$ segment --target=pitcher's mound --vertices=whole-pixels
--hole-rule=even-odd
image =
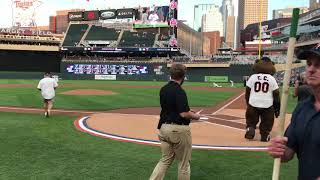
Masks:
[[[112,95],[119,94],[112,91],[102,90],[86,89],[78,89],[76,90],[72,90],[63,92],[60,94],[71,95]]]

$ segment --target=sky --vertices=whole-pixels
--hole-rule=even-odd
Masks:
[[[132,7],[140,5],[149,6],[153,4],[160,5],[165,5],[169,3],[169,0],[89,0],[89,2],[86,0],[39,0],[43,2],[36,10],[37,26],[48,25],[50,15],[55,15],[56,10],[64,10],[72,8],[83,8],[87,10],[98,9],[115,8]],[[193,9],[194,5],[199,4],[213,3],[218,5],[222,5],[222,0],[179,0],[179,9],[178,19],[185,20],[188,25],[192,26],[193,14]],[[289,7],[305,7],[309,5],[309,0],[269,0],[268,17],[270,20],[272,17],[272,9],[279,9]],[[12,23],[13,12],[18,12],[12,8],[12,0],[1,0],[0,12],[3,14],[8,14],[8,16],[0,18],[0,27],[11,27]],[[232,0],[237,1],[239,0]]]

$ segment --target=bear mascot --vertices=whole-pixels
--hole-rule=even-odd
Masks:
[[[246,89],[245,96],[247,107],[245,117],[246,115],[246,128],[245,139],[253,139],[255,135],[255,130],[260,118],[259,128],[262,142],[268,142],[270,139],[270,133],[273,127],[274,122],[274,118],[279,116],[280,110],[280,97],[279,88],[275,78],[274,79],[273,75],[276,71],[274,64],[268,57],[262,57],[261,59],[256,61],[253,67],[254,74],[251,75],[246,84]]]

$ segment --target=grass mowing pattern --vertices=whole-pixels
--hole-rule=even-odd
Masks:
[[[58,83],[60,84],[69,84],[90,85],[99,85],[103,84],[108,85],[125,85],[144,86],[151,86],[149,85],[158,86],[163,86],[163,85],[168,82],[162,81],[109,81],[89,80],[63,80]],[[9,79],[0,79],[0,84],[32,84],[36,86],[40,79],[38,80],[29,80]],[[213,84],[209,82],[191,82],[185,81],[183,86],[204,87],[213,87]],[[230,87],[230,83],[220,83],[218,84],[224,87]],[[236,87],[243,87],[243,83],[234,83],[235,88]]]
[[[0,156],[1,160],[0,167],[0,179],[10,180],[23,179],[83,179],[98,180],[102,179],[119,180],[147,180],[160,157],[160,149],[156,147],[119,142],[89,135],[76,130],[73,126],[74,117],[58,116],[53,116],[47,119],[39,115],[30,114],[0,113]],[[219,151],[193,150],[191,166],[191,179],[202,180],[222,179],[265,180],[271,179],[273,160],[266,153],[258,152]],[[282,166],[280,179],[285,180],[296,179],[297,173],[297,163],[295,159],[294,161]],[[177,176],[177,167],[174,163],[168,171],[166,178],[168,180],[174,180]]]
[[[68,80],[64,80],[59,83],[60,86],[69,85],[74,85],[75,87],[58,88],[57,93],[69,90],[78,89],[91,89],[110,90],[121,93],[123,95],[99,96],[71,96],[58,94],[56,98],[55,108],[91,110],[104,110],[133,107],[158,107],[159,105],[158,94],[159,88],[151,89],[133,89],[111,88],[110,85],[120,85],[143,86],[153,86],[157,87],[162,86],[167,82],[134,81],[105,81],[83,80],[74,81]],[[11,106],[34,107],[40,108],[42,101],[40,94],[36,89],[38,80],[4,80],[0,80],[0,84],[25,84],[30,85],[35,88],[0,88],[0,106]],[[233,95],[233,93],[223,92],[213,92],[189,90],[187,92],[190,106],[212,106],[224,100]],[[287,112],[291,113],[296,105],[297,99],[292,97],[293,92],[293,88],[290,88],[288,100]],[[185,82],[184,87],[212,87],[212,83],[198,82]],[[243,88],[243,83],[235,83],[236,88]],[[229,83],[221,83],[222,86],[229,87]]]
[[[91,81],[95,83],[88,83],[86,86],[87,81],[72,81],[72,87],[68,86],[71,82],[65,83],[59,83],[60,85],[56,92],[55,104],[55,108],[62,109],[96,110],[105,110],[126,108],[159,107],[159,92],[160,86],[155,86],[155,88],[122,88],[109,86],[102,81]],[[1,83],[16,84],[25,84],[29,83],[32,87],[20,88],[0,88],[0,106],[12,106],[31,107],[42,108],[42,98],[39,91],[36,89],[37,83],[36,81],[22,81],[17,80],[9,81],[2,80]],[[186,90],[188,97],[190,106],[195,107],[200,106],[204,107],[209,106],[213,106],[221,102],[234,95],[234,93],[228,92],[215,92],[199,90]],[[90,95],[67,95],[59,94],[65,91],[74,90],[76,89],[88,89],[107,90],[119,93],[115,95],[104,95],[100,96]],[[133,82],[128,83],[135,86],[139,85],[154,85],[153,82]],[[117,85],[125,83],[117,81]],[[165,84],[163,81],[161,85]],[[110,83],[116,83],[115,81]],[[193,86],[192,83],[189,85]]]

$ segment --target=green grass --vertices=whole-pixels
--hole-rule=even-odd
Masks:
[[[89,85],[125,85],[144,86],[161,86],[168,82],[164,81],[109,81],[89,80],[63,80],[58,83],[62,85],[67,84]],[[32,84],[36,86],[39,80],[33,80],[13,79],[0,79],[0,84]],[[212,83],[206,82],[190,82],[186,81],[183,85],[183,86],[188,87],[188,86],[197,87],[213,87]],[[230,87],[230,83],[217,83],[220,85],[224,87]],[[236,87],[243,87],[243,83],[234,83],[235,88]]]
[[[292,93],[293,95],[293,89],[294,88],[290,89],[289,93],[290,93],[288,97],[287,112],[288,112],[292,113],[297,104],[297,98],[293,98]]]
[[[27,179],[53,179],[98,180],[102,179],[119,180],[137,180],[148,179],[153,169],[160,157],[160,149],[156,147],[119,142],[89,135],[76,130],[73,125],[73,122],[76,117],[60,116],[52,116],[48,120],[39,115],[10,113],[0,113],[0,156],[1,160],[0,167],[0,179],[8,180]],[[262,180],[267,180],[271,179],[273,163],[273,159],[263,152],[216,151],[194,150],[192,155],[191,170],[191,179],[200,180],[225,179]],[[297,161],[295,160],[282,166],[280,179],[285,180],[297,179]],[[176,163],[172,165],[167,174],[166,179],[171,180],[176,179],[177,169]]]
[[[55,108],[64,109],[95,110],[105,110],[135,107],[159,107],[159,88],[167,82],[134,81],[97,81],[81,80],[75,81],[65,80],[59,82],[60,87],[57,90],[57,95],[55,99]],[[18,84],[29,85],[32,87],[24,88],[0,88],[0,106],[10,106],[33,107],[41,108],[42,104],[42,99],[39,92],[36,88],[38,80],[0,80],[0,84]],[[215,92],[196,90],[187,90],[188,97],[190,106],[195,107],[203,106],[202,107],[212,106],[234,95],[234,93],[226,92]],[[75,89],[89,89],[110,90],[119,93],[118,95],[100,96],[85,96],[63,95],[58,93]],[[212,83],[196,82],[186,82],[183,86],[187,89],[190,87],[212,87]],[[289,92],[289,97],[288,101],[287,112],[291,113],[296,105],[297,100],[292,97],[292,87]],[[111,85],[148,86],[155,86],[152,88],[147,88],[143,89],[139,88],[112,88]],[[241,83],[235,83],[236,88],[243,88]],[[221,83],[222,86],[227,87],[231,86],[227,83]]]
[[[23,179],[106,179],[126,180],[148,179],[153,169],[160,157],[160,148],[120,142],[92,136],[77,130],[73,127],[73,122],[76,117],[64,116],[53,116],[48,119],[43,118],[42,115],[10,113],[0,113],[0,179],[10,180]],[[103,110],[133,107],[159,107],[159,87],[167,82],[104,81],[61,81],[57,90],[57,96],[55,100],[55,108],[94,110]],[[243,179],[247,180],[264,179],[271,179],[273,160],[266,153],[260,152],[216,151],[194,150],[191,165],[192,175],[191,179],[209,179]],[[0,80],[0,84],[30,84],[30,88],[0,88],[0,106],[42,107],[42,99],[36,87],[38,80]],[[212,83],[194,83],[186,82],[183,87],[186,87],[190,106],[212,106],[235,94],[227,92],[214,92],[199,90],[191,90],[187,87],[212,87]],[[60,95],[61,92],[75,89],[90,89],[109,90],[119,93],[118,95],[104,96],[88,96]],[[297,173],[297,161],[295,160],[282,166],[280,179],[296,179]],[[177,168],[175,163],[167,173],[166,179],[176,179]],[[149,86],[154,86],[154,88],[121,88],[109,87],[112,85]],[[290,113],[295,106],[296,100],[289,96],[288,110]],[[239,83],[235,85],[239,88],[243,85]],[[226,87],[230,84],[221,84]]]
[[[161,86],[165,84],[165,82],[137,82],[109,81],[105,82],[99,81],[61,81],[56,92],[55,104],[55,108],[62,109],[96,110],[105,110],[125,108],[154,107],[159,107],[159,90]],[[42,98],[39,91],[36,88],[38,81],[14,80],[1,80],[0,84],[29,84],[31,87],[17,88],[0,88],[0,106],[12,106],[31,107],[42,108]],[[213,106],[218,103],[221,102],[234,95],[234,93],[228,92],[216,92],[200,90],[192,90],[186,89],[187,92],[190,106],[195,107],[202,107]],[[105,95],[101,96],[91,95],[67,95],[59,94],[65,91],[74,90],[76,89],[88,89],[107,90],[119,93],[115,95]],[[132,88],[112,87],[112,85],[126,85],[133,86]],[[186,87],[192,87],[197,85],[200,83],[186,83]],[[149,88],[134,88],[137,86],[149,86],[151,85],[155,87]]]

